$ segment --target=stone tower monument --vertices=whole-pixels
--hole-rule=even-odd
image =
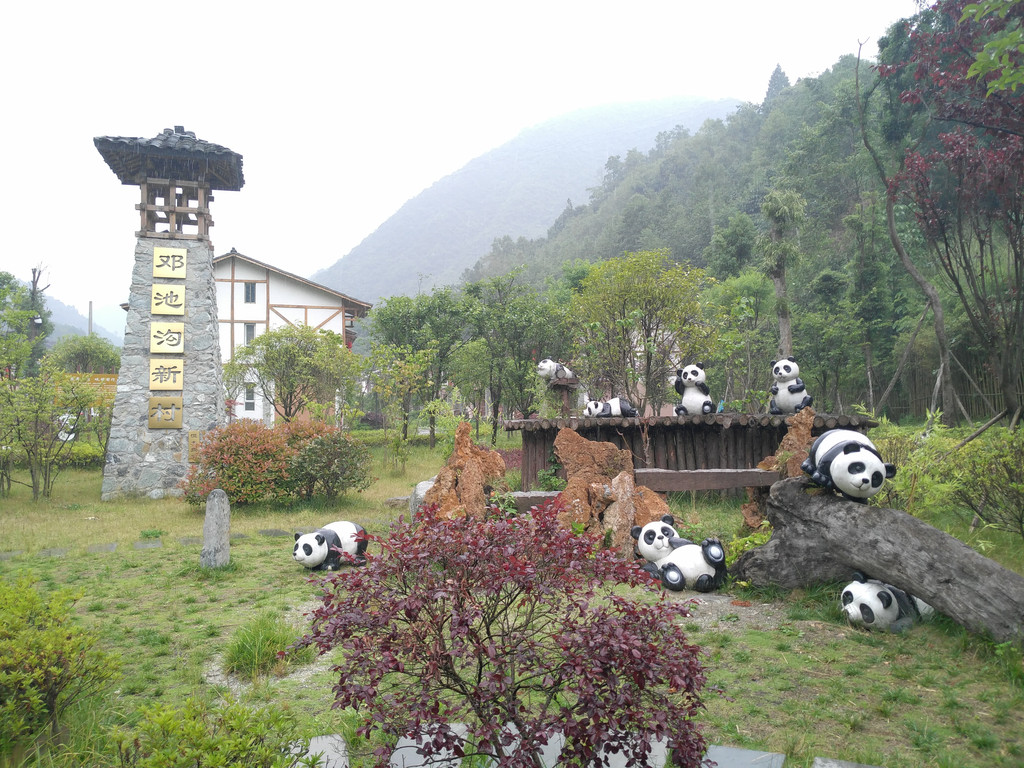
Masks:
[[[197,138],[194,133],[178,125],[153,138],[95,137],[94,144],[122,184],[141,187],[140,217],[121,362],[101,494],[103,501],[126,496],[181,496],[178,485],[188,472],[190,444],[195,446],[204,434],[226,422],[210,227],[214,226],[209,210],[213,190],[238,191],[244,185],[241,154]]]

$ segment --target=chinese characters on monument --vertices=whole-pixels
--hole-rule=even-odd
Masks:
[[[183,322],[151,321],[150,326],[150,391],[162,393],[149,398],[148,425],[150,429],[181,429],[183,425],[183,399],[180,394],[183,389],[185,335]],[[155,247],[153,254],[153,278],[178,279],[182,283],[153,283],[151,298],[151,315],[183,316],[185,311],[184,280],[186,276],[187,249],[181,248]],[[171,392],[179,392],[176,397]]]

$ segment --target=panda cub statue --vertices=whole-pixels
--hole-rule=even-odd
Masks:
[[[805,384],[799,377],[800,369],[794,357],[790,356],[784,359],[772,362],[772,374],[775,380],[770,389],[771,397],[769,408],[770,413],[774,415],[789,414],[794,414],[813,404],[813,398],[807,394]]]
[[[575,374],[564,365],[549,358],[545,358],[538,363],[537,368],[537,374],[542,378],[549,381],[557,379],[570,379],[575,378]]]
[[[703,363],[697,363],[677,370],[673,382],[675,390],[681,397],[681,403],[674,408],[676,416],[694,414],[708,414],[714,410],[714,404],[709,395],[710,390],[706,383],[706,375]]]
[[[934,614],[934,609],[923,601],[893,586],[874,579],[867,579],[862,573],[855,573],[853,582],[846,586],[841,593],[841,606],[850,624],[871,629],[887,630],[896,634],[907,629],[920,619],[928,618]]]
[[[584,417],[636,417],[638,413],[635,407],[625,399],[616,397],[604,402],[596,401],[588,401],[585,406],[583,412]]]
[[[808,456],[801,465],[801,469],[808,475],[815,484],[835,492],[850,500],[862,503],[879,492],[885,479],[895,477],[896,468],[893,464],[883,462],[877,448],[865,435],[853,430],[832,429],[819,436],[812,445]]]
[[[631,535],[636,541],[637,553],[648,561],[642,568],[660,579],[664,587],[672,591],[680,591],[688,588],[700,592],[710,592],[722,586],[726,575],[724,547],[718,539],[706,539],[699,545],[678,536],[674,526],[674,518],[670,515],[663,515],[660,521],[651,522],[643,526],[632,526]]]
[[[337,521],[326,525],[314,532],[305,534],[295,533],[295,543],[293,549],[293,559],[311,570],[336,570],[342,562],[350,562],[347,558],[342,559],[342,552],[355,558],[355,564],[362,565],[366,562],[365,553],[367,545],[364,527],[347,521]]]

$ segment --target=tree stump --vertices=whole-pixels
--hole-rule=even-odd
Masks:
[[[807,478],[788,478],[772,486],[765,511],[775,531],[767,544],[743,554],[731,570],[736,577],[759,586],[773,584],[789,589],[825,582],[849,580],[855,570],[881,580],[916,596],[973,631],[990,635],[995,641],[1024,643],[1024,577],[984,557],[957,539],[901,511],[855,503],[816,488]]]

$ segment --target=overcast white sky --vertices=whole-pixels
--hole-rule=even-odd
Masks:
[[[232,248],[305,277],[336,262],[417,193],[530,126],[582,107],[676,96],[762,100],[772,71],[779,63],[791,81],[821,72],[865,41],[864,55],[874,58],[877,40],[893,21],[917,12],[917,0],[738,0],[722,2],[680,0],[463,2],[387,2],[380,0],[272,3],[226,1],[19,3],[5,10],[0,42],[4,118],[0,119],[1,205],[5,226],[0,268],[28,281],[32,266],[43,266],[51,295],[87,314],[91,300],[96,323],[121,333],[125,317],[117,305],[128,297],[138,218],[138,188],[121,186],[92,144],[93,136],[151,137],[176,124],[244,156],[244,189],[216,194],[212,238],[217,256]]]

